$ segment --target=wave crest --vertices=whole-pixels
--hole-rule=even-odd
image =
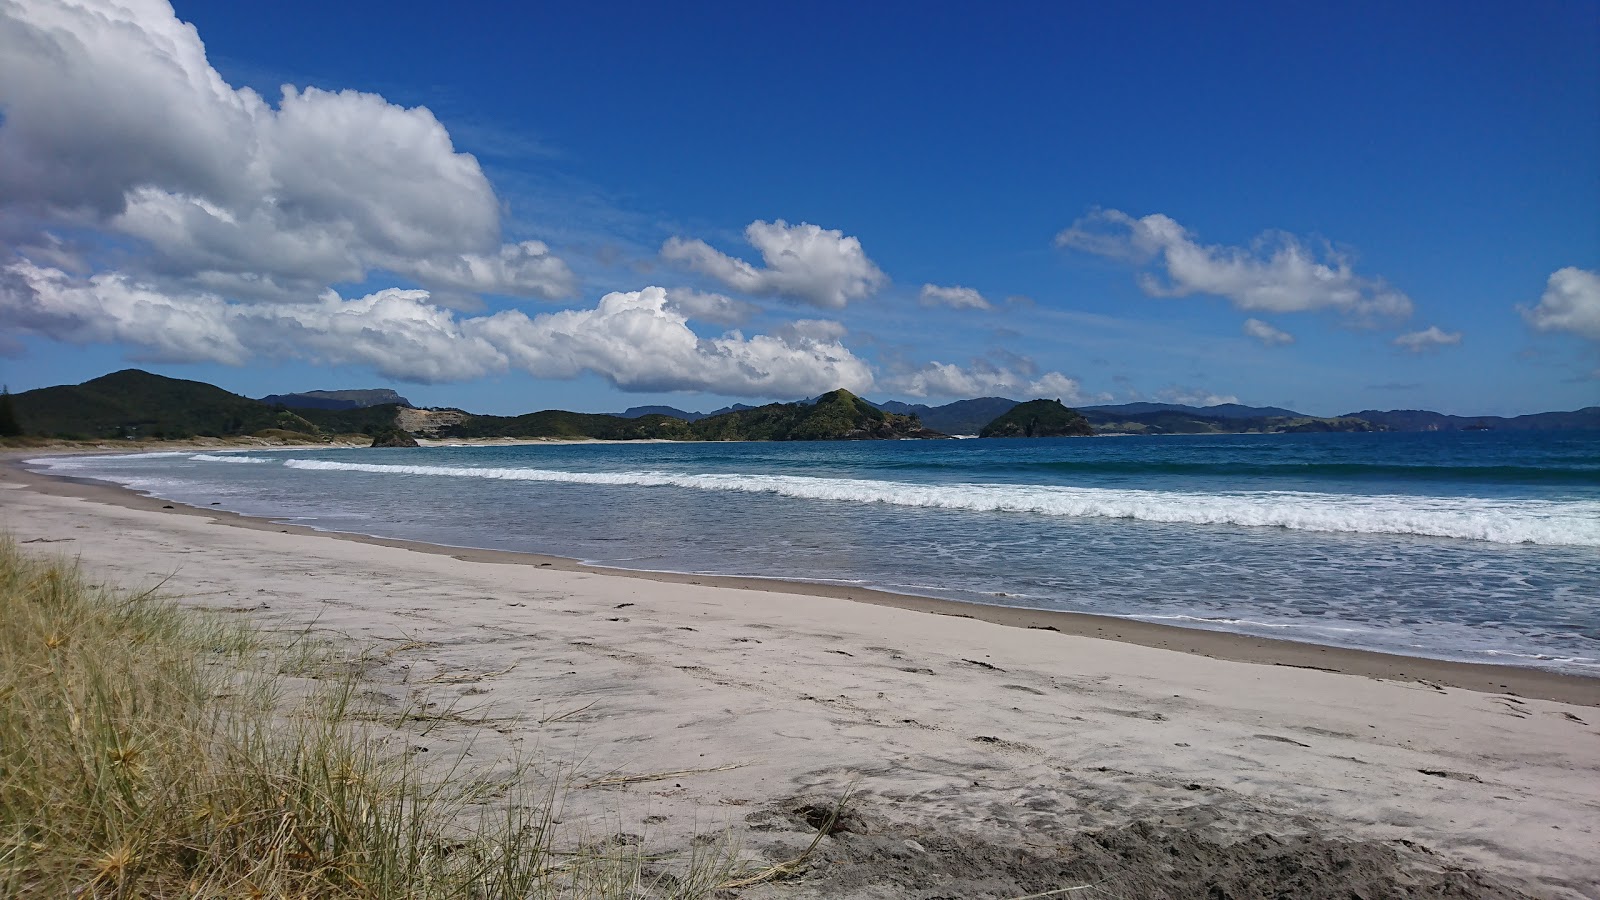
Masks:
[[[894,481],[778,475],[673,473],[669,472],[578,472],[538,469],[376,464],[287,459],[285,467],[308,470],[598,485],[673,487],[732,492],[773,494],[792,498],[987,512],[1015,512],[1074,518],[1101,518],[1177,524],[1265,527],[1332,533],[1409,535],[1474,540],[1496,543],[1600,547],[1600,501],[1564,502],[1386,495],[1353,496],[1297,491],[1260,491],[1209,493],[974,483],[923,485]]]

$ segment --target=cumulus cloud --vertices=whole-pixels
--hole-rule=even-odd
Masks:
[[[977,290],[960,286],[938,286],[931,284],[924,284],[919,295],[920,304],[925,307],[936,307],[941,306],[959,309],[968,309],[989,310],[993,308],[991,303]]]
[[[1462,332],[1445,332],[1437,326],[1431,326],[1426,329],[1402,334],[1395,338],[1392,343],[1408,352],[1421,353],[1447,346],[1459,345],[1462,340]]]
[[[841,344],[844,326],[826,320],[800,320],[770,335],[745,336],[735,330],[715,338],[698,337],[662,287],[605,295],[596,307],[529,316],[517,309],[469,318],[434,304],[427,291],[388,289],[350,300],[328,290],[313,302],[294,304],[237,303],[206,292],[171,296],[116,272],[81,278],[24,260],[0,269],[0,316],[10,332],[30,333],[72,343],[117,343],[132,346],[146,359],[179,362],[205,361],[237,365],[260,359],[300,359],[330,365],[363,364],[390,378],[427,383],[467,380],[516,368],[541,378],[568,379],[591,372],[628,391],[702,390],[750,397],[799,396],[843,387],[862,392],[874,384],[870,367]]]
[[[520,311],[509,311],[469,322],[469,332],[502,350],[514,365],[540,378],[572,378],[585,371],[597,373],[625,391],[703,390],[747,396],[795,396],[845,387],[854,391],[868,390],[874,382],[870,369],[839,342],[843,329],[835,324],[796,323],[782,335],[756,335],[746,338],[736,330],[717,338],[700,338],[688,327],[682,314],[671,309],[665,289],[653,286],[639,291],[608,293],[594,309],[560,311],[530,318]]]
[[[140,349],[140,358],[155,361],[215,362],[239,366],[251,356],[235,334],[226,303],[211,295],[178,300],[134,283],[118,273],[104,273],[79,280],[58,269],[41,267],[24,260],[0,270],[0,306],[9,331],[37,334],[72,343],[125,343]]]
[[[1136,218],[1117,210],[1100,210],[1082,218],[1056,236],[1057,246],[1119,260],[1142,269],[1137,281],[1148,296],[1183,297],[1198,293],[1224,297],[1240,310],[1277,313],[1332,310],[1359,321],[1410,316],[1412,300],[1381,279],[1356,275],[1349,257],[1331,247],[1316,248],[1291,235],[1272,231],[1263,235],[1249,248],[1199,244],[1185,228],[1168,216],[1157,214]]]
[[[1540,331],[1566,331],[1591,340],[1600,340],[1600,273],[1575,267],[1564,267],[1550,276],[1540,302],[1532,308],[1518,308],[1529,325]]]
[[[827,309],[842,309],[851,301],[871,296],[887,282],[887,277],[864,253],[859,239],[806,223],[791,226],[782,219],[773,222],[755,221],[744,230],[747,241],[760,252],[766,268],[761,268],[716,250],[702,240],[673,237],[664,242],[660,252],[662,258],[711,277],[730,289],[754,296],[770,296]]]
[[[1057,398],[1067,405],[1106,398],[1099,396],[1091,397],[1085,394],[1079,382],[1056,371],[1037,374],[979,359],[967,367],[935,361],[901,374],[890,381],[890,388],[913,397],[967,398],[985,396],[1026,394],[1028,398],[1045,397]]]
[[[576,281],[567,265],[537,241],[501,245],[498,201],[475,158],[455,151],[448,132],[426,108],[401,108],[374,94],[285,86],[276,107],[250,89],[233,89],[209,64],[199,35],[162,0],[83,0],[72,3],[5,3],[0,12],[0,212],[85,225],[139,241],[147,251],[130,274],[177,289],[211,291],[246,300],[303,300],[333,283],[364,280],[373,270],[393,272],[439,291],[558,298],[573,294]]]
[[[1243,324],[1243,334],[1260,341],[1264,346],[1279,346],[1293,343],[1295,339],[1293,335],[1275,327],[1267,322],[1254,318],[1248,318]]]
[[[755,305],[719,294],[678,288],[668,291],[669,307],[681,313],[687,318],[727,326],[743,325],[759,311]]]

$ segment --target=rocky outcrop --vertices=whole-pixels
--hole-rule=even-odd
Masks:
[[[399,429],[387,429],[374,435],[371,447],[378,448],[415,448],[420,446],[412,435]]]

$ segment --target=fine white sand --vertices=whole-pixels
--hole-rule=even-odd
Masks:
[[[1575,679],[1574,703],[1199,655],[842,599],[454,558],[448,554],[262,528],[40,489],[9,469],[0,478],[0,527],[29,549],[80,558],[91,573],[132,586],[155,584],[197,606],[240,611],[274,627],[319,629],[392,649],[379,689],[399,704],[412,692],[491,725],[470,747],[475,759],[491,760],[515,749],[574,765],[580,786],[610,775],[712,770],[623,786],[579,787],[567,799],[566,819],[599,834],[734,828],[753,849],[776,837],[759,830],[769,812],[806,797],[835,797],[856,778],[861,809],[917,833],[951,833],[1033,847],[1064,831],[1160,819],[1239,835],[1308,828],[1340,838],[1423,844],[1441,864],[1471,867],[1540,897],[1600,897],[1600,680]],[[466,746],[467,728],[436,728],[413,737],[415,745],[446,754]]]

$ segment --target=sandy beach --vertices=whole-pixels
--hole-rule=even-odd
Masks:
[[[763,884],[738,897],[1019,897],[1116,869],[1187,866],[1239,885],[1294,867],[1307,887],[1293,896],[1600,897],[1600,679],[1364,653],[1074,615],[982,607],[886,594],[752,580],[604,572],[557,558],[461,550],[331,534],[158,501],[112,487],[28,473],[13,459],[0,470],[0,526],[28,549],[78,558],[94,575],[133,586],[153,584],[197,607],[239,612],[273,628],[314,629],[391,650],[370,675],[376,701],[453,704],[458,724],[417,731],[414,747],[489,763],[533,751],[575,773],[563,818],[591,834],[651,840],[729,832],[747,853],[782,860],[810,841],[815,813],[855,786],[839,832],[822,843],[814,870],[796,882]],[[1138,881],[1109,879],[1084,896],[1141,897]],[[1414,893],[1355,893],[1379,874]]]

